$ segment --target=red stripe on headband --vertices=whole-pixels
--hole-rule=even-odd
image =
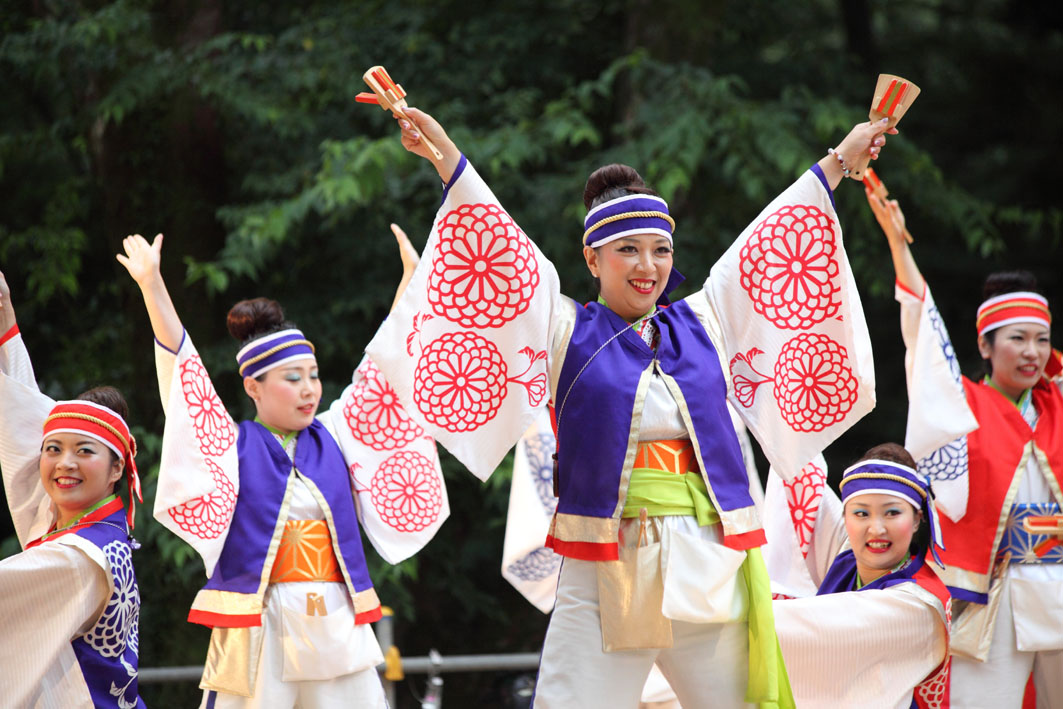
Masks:
[[[43,426],[43,433],[45,437],[51,432],[63,430],[72,430],[79,431],[105,442],[118,451],[125,464],[125,473],[129,487],[130,503],[127,509],[127,521],[132,529],[134,509],[133,500],[134,493],[139,501],[143,502],[138,473],[135,463],[136,442],[123,419],[116,413],[104,406],[82,401],[60,402],[52,409]]]

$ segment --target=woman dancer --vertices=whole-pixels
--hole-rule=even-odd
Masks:
[[[369,578],[359,532],[362,528],[384,558],[394,563],[410,555],[430,539],[449,512],[433,443],[398,407],[388,385],[367,359],[355,373],[353,382],[327,412],[315,418],[322,389],[312,343],[285,318],[277,302],[262,298],[237,303],[228,314],[228,330],[242,344],[236,359],[245,391],[255,404],[256,419],[235,425],[221,404],[202,363],[183,328],[159,272],[162,235],[150,245],[138,234],[124,240],[125,254],[117,256],[141,288],[156,338],[160,389],[167,416],[155,511],[157,519],[192,545],[203,558],[209,580],[195,600],[188,619],[214,628],[201,684],[207,707],[383,707],[386,703],[376,667],[384,659],[369,624],[381,617],[380,604]],[[402,250],[408,271],[417,259],[407,242]]]
[[[136,444],[125,421],[128,415],[123,396],[113,387],[99,387],[80,394],[76,400],[55,402],[38,390],[28,354],[17,325],[9,287],[0,272],[0,462],[8,504],[22,552],[0,561],[0,596],[3,600],[4,641],[0,650],[0,684],[4,689],[4,704],[21,707],[143,707],[137,685],[139,594],[132,562],[133,493],[140,494],[135,464]],[[124,475],[131,496],[126,510],[115,488]]]
[[[914,460],[902,446],[890,443],[874,447],[842,475],[840,502],[824,484],[811,544],[804,559],[818,589],[816,597],[775,601],[776,628],[798,706],[947,707],[949,593],[928,562],[928,553],[936,560],[940,541],[937,518],[928,481],[916,472]],[[777,477],[769,481],[768,502],[781,500],[781,485]],[[819,568],[818,560],[831,560],[829,567]],[[845,540],[850,547],[841,552]]]
[[[543,652],[535,703],[536,707],[633,706],[655,660],[685,707],[736,706],[749,702],[787,702],[789,693],[776,651],[766,578],[757,548],[763,540],[739,447],[725,404],[729,375],[744,378],[736,397],[744,417],[773,460],[790,471],[870,408],[866,331],[837,230],[831,192],[853,161],[881,150],[887,125],[857,125],[839,146],[774,201],[715,266],[704,290],[667,308],[667,295],[682,278],[672,266],[672,221],[666,202],[647,188],[632,168],[612,164],[595,172],[586,183],[583,251],[589,270],[600,282],[600,301],[582,307],[561,295],[553,267],[523,234],[434,118],[412,108],[401,125],[403,146],[430,160],[421,133],[443,153],[435,167],[446,186],[442,206],[410,288],[368,349],[406,403],[471,471],[484,478],[531,421],[549,390],[558,430],[557,509],[546,544],[565,558]],[[818,410],[785,381],[795,369],[778,365],[773,398],[759,370],[802,349],[831,383],[810,372],[796,386],[833,390]],[[795,253],[793,286],[772,293],[772,246]],[[410,347],[399,353],[385,343],[406,336]]]
[[[945,430],[944,441],[956,434],[943,427],[955,421],[970,421],[967,434],[934,450],[912,451],[935,479],[946,551],[941,555],[948,568],[941,574],[956,601],[951,691],[956,706],[1019,707],[1032,670],[1038,707],[1063,707],[1063,625],[1055,620],[1063,616],[1063,546],[1038,555],[1038,544],[1046,539],[1025,533],[1021,520],[1030,515],[1058,515],[1063,498],[1063,402],[1058,386],[1045,376],[1051,356],[1049,308],[1032,275],[1025,272],[993,273],[986,280],[977,314],[977,344],[988,373],[977,383],[961,376],[949,337],[906,240],[904,215],[898,203],[881,199],[868,190],[868,201],[888,239],[897,279],[896,296],[901,305],[902,334],[909,353],[909,439],[924,402],[923,389],[954,390],[952,411],[942,409],[945,395],[934,397],[935,416],[920,416],[918,429],[924,437]],[[933,355],[948,366],[935,367]]]

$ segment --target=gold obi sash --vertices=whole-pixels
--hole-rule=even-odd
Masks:
[[[344,580],[333,546],[330,532],[326,520],[290,520],[285,523],[284,530],[270,576],[270,583],[315,581],[322,582],[343,582]]]

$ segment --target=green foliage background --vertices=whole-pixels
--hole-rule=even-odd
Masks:
[[[199,558],[149,517],[163,419],[155,385],[150,329],[136,288],[113,258],[125,234],[166,232],[164,271],[186,325],[235,415],[250,413],[230,364],[236,348],[223,331],[224,312],[238,298],[264,294],[278,299],[318,344],[327,397],[337,395],[386,310],[401,270],[387,223],[399,222],[422,247],[440,195],[432,168],[402,150],[389,115],[353,101],[366,67],[384,63],[418,106],[440,118],[513,215],[556,264],[569,295],[591,297],[578,249],[583,181],[593,168],[610,160],[631,163],[669,200],[679,225],[677,262],[693,284],[759,209],[864,116],[877,71],[903,74],[920,84],[924,92],[875,167],[905,207],[917,255],[951,331],[966,372],[978,374],[972,317],[985,272],[1004,267],[1030,267],[1058,306],[1061,215],[1054,175],[1063,136],[1063,9],[1050,0],[811,0],[795,3],[748,0],[508,1],[485,3],[440,0],[249,2],[242,0],[0,0],[0,265],[13,289],[20,322],[43,389],[58,399],[100,383],[115,383],[128,394],[141,443],[146,500],[139,516],[142,667],[201,663],[208,633],[182,620],[203,577]],[[397,610],[399,646],[405,654],[537,651],[547,621],[503,581],[498,571],[509,481],[503,468],[484,486],[444,455],[453,513],[436,539],[414,560],[392,568],[374,557],[372,572],[382,599]],[[844,183],[836,196],[876,349],[879,407],[826,453],[836,470],[875,442],[903,439],[905,401],[902,356],[888,251],[857,184]],[[460,675],[447,680],[448,706],[502,706],[507,675]],[[148,704],[183,707],[198,702],[192,686],[145,685]],[[0,518],[1,555],[18,551],[7,516]],[[399,706],[415,705],[404,688]]]

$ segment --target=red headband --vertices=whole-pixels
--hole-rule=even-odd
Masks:
[[[1051,317],[1047,301],[1044,297],[1036,293],[1018,291],[1003,294],[986,300],[978,309],[976,323],[978,334],[983,335],[987,332],[1005,325],[1017,323],[1032,323],[1050,327]]]
[[[110,408],[89,401],[77,400],[57,402],[44,422],[43,435],[62,432],[84,434],[98,440],[105,445],[124,461],[126,478],[129,486],[129,505],[127,511],[127,520],[131,530],[134,525],[134,492],[138,501],[143,502],[139,478],[134,460],[136,453],[136,442],[123,418]]]

